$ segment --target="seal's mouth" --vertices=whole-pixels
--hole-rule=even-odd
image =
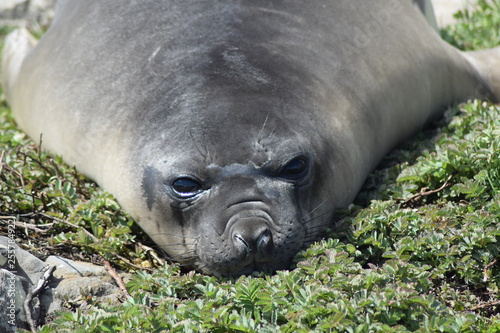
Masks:
[[[216,256],[204,255],[200,255],[198,268],[202,273],[218,276],[231,276],[250,275],[255,272],[262,272],[266,274],[272,274],[281,269],[289,268],[296,250],[293,246],[284,248],[276,248],[271,235],[270,240],[272,241],[267,243],[263,241],[263,245],[259,245],[258,242],[243,242],[236,237],[235,241],[230,246],[229,242],[222,246],[223,251],[215,250]]]

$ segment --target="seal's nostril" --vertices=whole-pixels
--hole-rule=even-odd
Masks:
[[[267,227],[261,234],[257,240],[257,251],[262,255],[267,256],[265,255],[270,255],[274,246],[271,232]]]
[[[247,251],[247,252],[251,252],[252,250],[252,249],[251,245],[247,242],[243,236],[239,234],[235,234],[234,237],[235,241],[240,243],[243,244]]]
[[[251,254],[258,254],[262,256],[267,256],[271,254],[274,246],[271,231],[265,222],[260,219],[249,218],[240,220],[234,227],[233,232],[233,241],[235,246],[241,250],[239,251],[245,252],[247,256]]]

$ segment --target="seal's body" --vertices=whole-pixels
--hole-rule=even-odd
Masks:
[[[117,197],[122,205],[159,246],[175,259],[212,274],[242,274],[258,269],[286,268],[294,254],[332,220],[332,209],[350,204],[370,171],[391,148],[420,129],[429,119],[439,116],[446,105],[473,97],[499,98],[500,50],[471,54],[462,53],[443,42],[421,11],[429,6],[425,1],[402,0],[384,1],[373,0],[305,1],[301,0],[211,1],[130,0],[120,5],[108,0],[65,1],[51,27],[36,46],[21,29],[8,38],[3,64],[5,92],[20,127],[35,139],[42,133],[44,146],[64,158]],[[496,72],[486,69],[495,64]]]

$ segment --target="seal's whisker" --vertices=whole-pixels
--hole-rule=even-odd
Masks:
[[[185,256],[189,254],[189,255],[194,257],[198,257],[197,253],[196,255],[196,250],[190,250],[186,251],[182,253],[175,256],[173,257],[178,257]]]
[[[302,219],[304,219],[308,216],[312,214],[317,210],[324,204],[328,201],[326,200],[325,200],[319,204],[313,209],[308,213],[303,216]]]
[[[210,266],[207,264],[202,264],[204,265],[197,264],[196,267],[196,271],[199,272],[204,273],[204,269],[208,268]]]
[[[334,226],[335,224],[335,220],[330,217],[329,213],[325,213],[325,214],[319,216],[304,223],[307,227],[309,229],[315,228],[317,226]]]
[[[331,225],[329,224],[323,224],[309,230],[310,232],[309,231],[306,235],[306,237],[314,237],[318,235],[323,234],[330,229],[331,229]]]
[[[266,116],[266,117],[259,133],[257,142],[261,143],[260,142],[263,137],[263,133],[265,129],[269,116],[269,112]]]
[[[323,218],[328,215],[333,211],[336,209],[332,208],[317,216],[306,221],[307,220],[303,220],[303,224],[305,225],[310,224],[310,223],[315,221],[321,218]],[[333,224],[333,221],[332,222]]]
[[[308,248],[309,247],[313,244],[318,241],[317,239],[314,239],[305,241],[304,242],[303,244],[304,248]]]
[[[198,142],[198,140],[196,140],[193,134],[191,128],[189,131],[189,135],[193,141],[197,150],[204,160],[208,160],[209,151],[207,147],[205,145],[204,148],[205,151],[202,151]]]
[[[183,250],[187,249],[191,246],[193,246],[196,244],[192,243],[170,243],[168,244],[162,244],[158,245],[164,247],[162,248],[174,249],[178,249]],[[193,251],[195,249],[189,249],[189,251]]]
[[[151,235],[157,235],[173,237],[183,239],[190,239],[197,240],[200,238],[198,237],[188,237],[181,234],[167,233],[156,233]]]
[[[182,261],[191,260],[189,261],[195,260],[200,258],[197,255],[193,254],[189,254],[189,252],[185,252],[185,253],[174,256],[171,256],[167,257],[171,260],[176,261]]]
[[[304,237],[315,237],[319,234],[321,233],[321,230],[324,230],[328,228],[329,224],[325,224],[317,226],[310,228],[300,231],[296,231],[290,234],[290,237],[293,237],[300,234],[300,233],[304,232]],[[315,231],[316,229],[320,231],[320,232]]]
[[[185,255],[178,255],[180,256],[175,256],[169,257],[169,259],[175,262],[179,262],[184,263],[193,262],[200,259],[199,258],[198,256],[189,255],[183,256]]]

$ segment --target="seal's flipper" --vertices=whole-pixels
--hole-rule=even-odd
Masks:
[[[30,52],[36,44],[37,42],[31,34],[24,28],[20,28],[15,30],[7,36],[4,49],[3,49],[2,72],[2,85],[6,99],[10,102],[10,97],[11,97],[23,62],[25,58]]]
[[[495,48],[477,51],[464,52],[465,56],[476,70],[479,77],[479,81],[485,86],[488,91],[478,91],[478,97],[486,98],[496,103],[500,103],[500,46]],[[477,86],[479,90],[481,87]]]

